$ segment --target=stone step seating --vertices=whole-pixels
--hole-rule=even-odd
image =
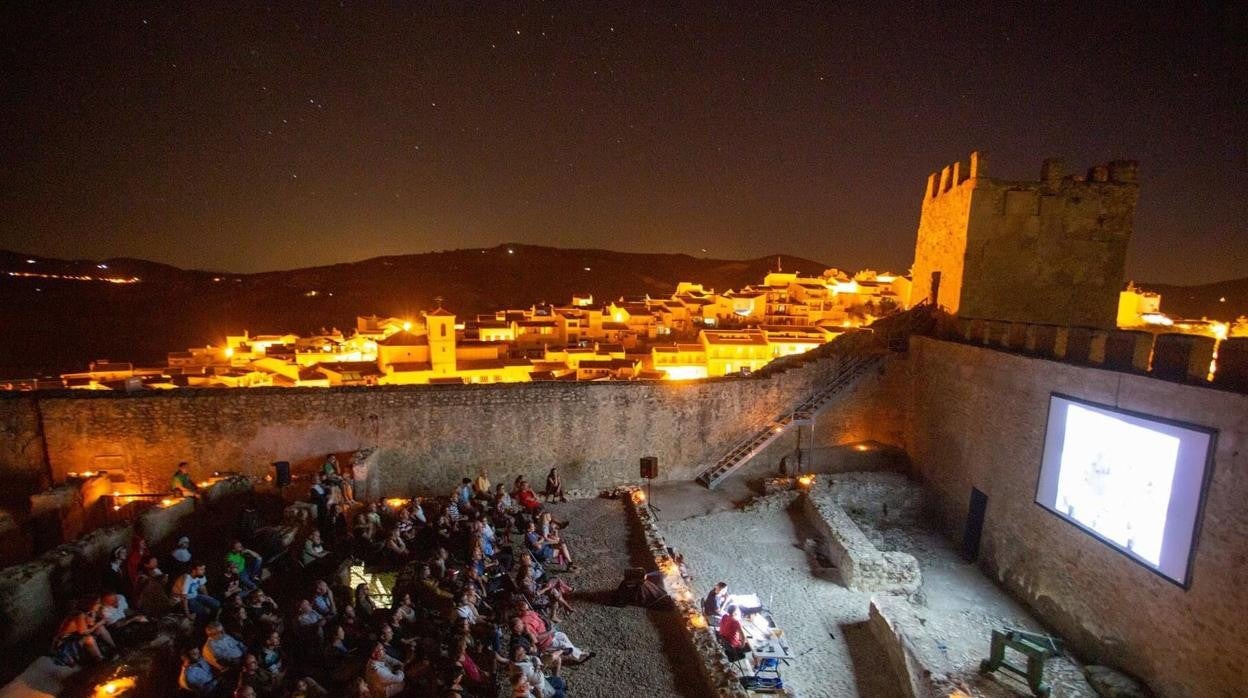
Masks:
[[[252,492],[252,482],[242,476],[215,482],[198,504],[190,499],[145,511],[132,523],[97,528],[30,561],[0,570],[0,648],[11,656],[28,656],[30,648],[47,648],[57,620],[61,617],[65,601],[78,598],[92,588],[113,549],[128,544],[135,532],[139,532],[155,547],[174,539],[196,514],[209,504]],[[65,695],[112,664],[82,667],[58,666],[49,655],[37,656],[18,676],[0,688],[0,698],[21,698]],[[125,652],[119,664],[130,666],[177,661],[175,643],[190,632],[189,621],[176,615],[160,619],[160,630],[155,639]],[[289,546],[303,522],[293,521],[264,529],[273,529],[272,537]],[[135,608],[138,600],[128,599]]]
[[[737,443],[714,464],[699,474],[697,480],[710,489],[714,489],[721,482],[764,450],[793,427],[811,423],[812,418],[832,403],[833,399],[855,383],[859,377],[882,362],[883,355],[874,351],[861,349],[854,352],[840,355],[836,371],[830,380],[791,411],[781,415]]]

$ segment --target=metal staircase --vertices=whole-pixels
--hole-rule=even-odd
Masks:
[[[882,362],[884,355],[874,352],[843,354],[835,375],[790,412],[781,415],[737,443],[714,464],[700,474],[697,479],[711,490],[734,472],[760,453],[773,442],[795,427],[811,423],[814,416],[825,407],[839,394],[854,383],[860,376]]]

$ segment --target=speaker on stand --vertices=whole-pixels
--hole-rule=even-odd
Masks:
[[[652,480],[658,477],[658,461],[657,457],[651,456],[644,456],[640,458],[640,477],[646,480],[646,498],[648,506],[655,512],[661,511],[658,507],[654,506],[651,489]]]

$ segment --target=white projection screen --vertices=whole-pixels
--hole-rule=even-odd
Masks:
[[[1050,398],[1047,430],[1035,502],[1180,586],[1187,588],[1205,491],[1211,472],[1215,431],[1203,427],[1151,417],[1054,393]]]

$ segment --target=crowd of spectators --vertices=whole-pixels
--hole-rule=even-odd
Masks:
[[[102,575],[102,592],[67,617],[56,633],[52,654],[59,663],[72,666],[105,662],[127,649],[150,641],[159,632],[176,626],[181,662],[176,687],[169,686],[168,695],[285,697],[290,696],[511,696],[515,698],[561,698],[567,691],[563,667],[591,660],[595,653],[580,647],[556,625],[575,609],[570,598],[576,566],[562,530],[569,525],[548,511],[523,476],[495,487],[484,470],[464,480],[448,497],[364,502],[358,476],[340,473],[335,457],[311,476],[307,501],[316,510],[308,531],[284,550],[258,552],[247,539],[195,540],[182,536],[167,555],[156,555],[139,535],[113,553]],[[557,472],[552,469],[543,492],[546,501],[564,499]],[[344,569],[366,568],[370,582],[350,587]],[[173,481],[193,496],[192,484],[180,465]],[[373,580],[393,580],[389,588]]]

